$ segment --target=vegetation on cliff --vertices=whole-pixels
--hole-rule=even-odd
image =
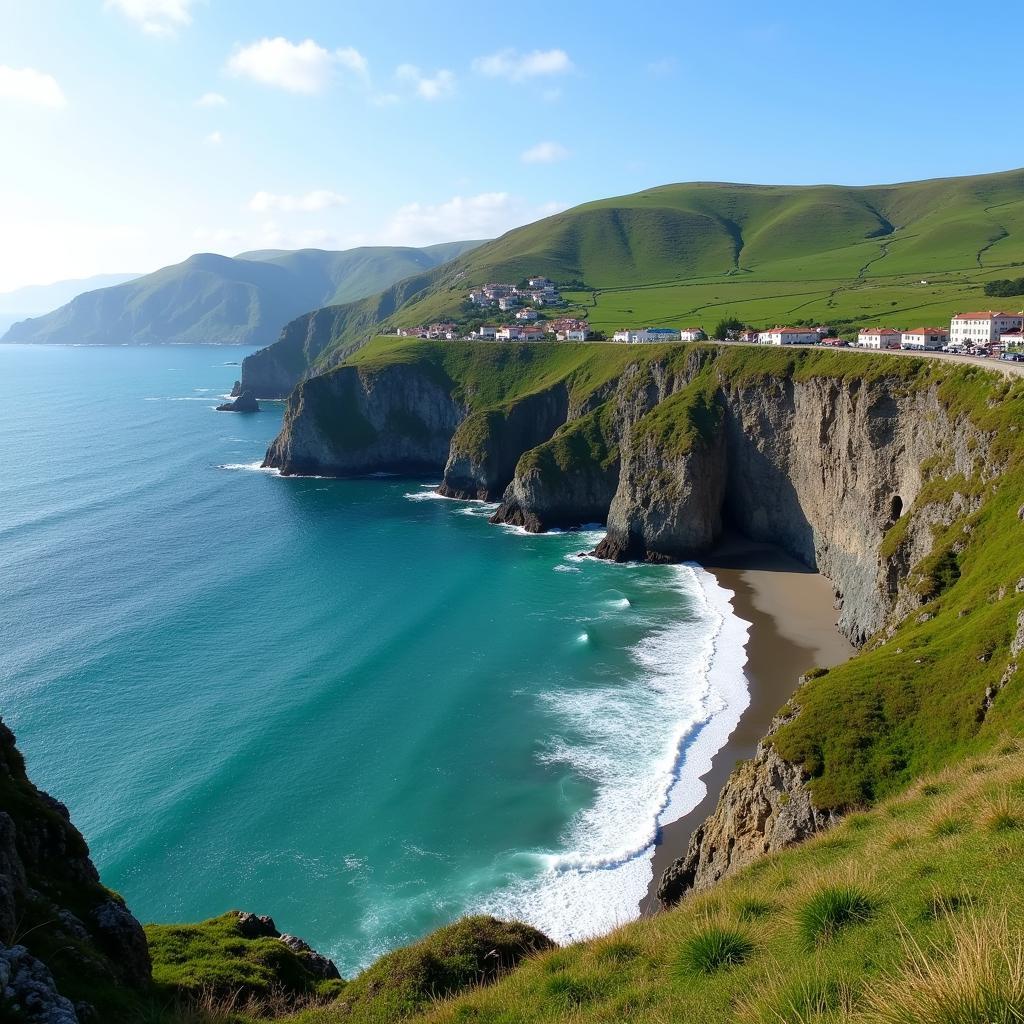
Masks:
[[[1009,269],[1024,263],[1024,170],[1004,173],[866,187],[824,186],[803,187],[705,183],[675,184],[585,204],[511,231],[440,268],[409,277],[377,295],[331,310],[331,337],[306,363],[306,371],[333,366],[385,326],[411,326],[459,316],[469,287],[491,281],[517,281],[529,274],[541,273],[562,284],[572,315],[586,315],[593,328],[608,333],[627,325],[712,326],[727,319],[765,327],[782,322],[827,323],[849,336],[862,326],[885,323],[904,328],[947,321],[954,311],[988,306],[984,288],[989,281],[1006,279]],[[296,348],[294,336],[281,336],[280,348]],[[280,390],[285,394],[300,377],[290,376]],[[253,367],[266,356],[250,357]]]

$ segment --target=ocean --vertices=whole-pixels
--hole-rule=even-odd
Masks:
[[[599,933],[633,917],[651,879],[650,855],[657,828],[691,809],[705,793],[699,779],[748,702],[743,666],[747,625],[732,614],[728,593],[698,566],[615,566],[580,556],[601,537],[598,529],[536,536],[486,522],[492,506],[436,498],[427,479],[287,479],[256,468],[282,420],[280,403],[251,416],[214,412],[248,350],[209,347],[121,348],[0,346],[0,637],[0,713],[16,733],[34,781],[67,804],[107,885],[121,892],[142,921],[193,921],[236,908],[264,914],[334,958],[344,974],[464,913],[483,911],[526,919],[561,941]]]

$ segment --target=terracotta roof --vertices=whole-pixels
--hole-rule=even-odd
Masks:
[[[930,328],[920,327],[903,333],[907,334],[920,335],[945,334],[949,333],[945,329],[939,328]]]
[[[971,312],[954,314],[953,319],[960,320],[986,320],[1001,317],[1018,317],[1022,314],[1016,313],[1009,313],[997,311],[984,311],[980,312]]]
[[[859,330],[859,334],[868,335],[897,335],[902,333],[894,329],[888,328],[867,328]]]

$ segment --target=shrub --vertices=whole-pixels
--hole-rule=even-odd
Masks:
[[[353,1021],[365,1019],[397,1020],[418,1012],[435,999],[447,997],[474,986],[491,983],[526,957],[554,946],[551,940],[538,930],[518,922],[505,922],[488,916],[481,915],[466,918],[432,933],[415,944],[395,950],[376,961],[346,986],[340,1002]]]
[[[967,826],[963,819],[953,816],[949,816],[939,820],[933,827],[932,834],[938,838],[952,837],[961,834],[966,831]]]
[[[679,969],[686,974],[709,974],[744,963],[753,953],[754,945],[746,935],[736,928],[708,925],[691,937],[684,946],[679,959]]]
[[[801,935],[808,946],[831,939],[835,934],[847,927],[865,922],[874,914],[874,903],[864,891],[854,885],[837,885],[823,888],[812,897],[799,912],[798,918]]]

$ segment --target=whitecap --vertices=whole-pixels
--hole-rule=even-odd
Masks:
[[[562,564],[558,564],[553,567],[553,570],[557,572],[570,573],[578,573],[582,571],[578,566],[573,566]]]
[[[247,463],[235,463],[221,464],[216,467],[219,469],[237,471],[248,471],[265,473],[271,475],[280,475],[280,469],[272,467],[264,467],[261,461]]]
[[[531,877],[522,877],[485,901],[484,910],[529,921],[563,943],[601,934],[635,917],[652,878],[651,860],[660,828],[694,809],[707,790],[700,778],[710,769],[712,756],[723,746],[750,700],[743,671],[749,624],[734,615],[730,595],[708,572],[693,564],[663,568],[644,567],[630,571],[646,574],[664,572],[687,605],[674,623],[656,630],[630,651],[639,677],[583,691],[577,689],[551,692],[543,699],[560,732],[539,755],[542,763],[563,765],[595,786],[596,798],[570,823],[559,849],[529,851],[538,867]]]

